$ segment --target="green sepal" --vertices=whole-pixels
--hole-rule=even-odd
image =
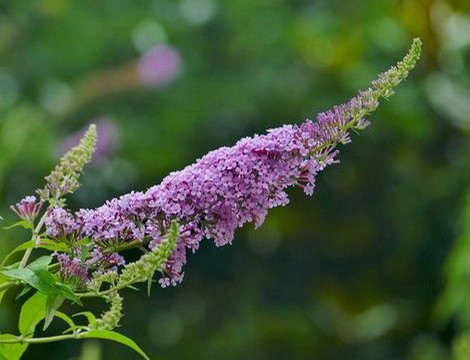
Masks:
[[[33,296],[28,299],[23,305],[20,312],[19,323],[19,332],[24,336],[29,336],[33,335],[36,325],[45,317],[46,313],[45,311],[47,298],[44,294],[37,292]]]

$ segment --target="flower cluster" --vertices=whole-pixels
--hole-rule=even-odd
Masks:
[[[31,224],[32,224],[40,212],[44,202],[43,199],[36,203],[36,196],[27,196],[14,206],[10,207],[12,211],[16,213],[19,218],[26,221]]]
[[[345,104],[336,107],[332,110],[319,114],[316,122],[309,120],[300,125],[289,125],[269,130],[266,134],[240,140],[232,147],[223,147],[208,154],[183,170],[169,174],[160,185],[153,186],[145,192],[134,192],[112,200],[95,210],[81,210],[74,214],[56,208],[49,212],[46,226],[48,235],[57,238],[73,235],[77,239],[88,237],[94,244],[93,257],[96,264],[103,260],[106,266],[110,265],[105,257],[131,243],[149,244],[152,249],[165,237],[172,221],[176,220],[179,225],[179,239],[163,270],[162,286],[175,285],[183,279],[183,266],[186,261],[186,250],[196,251],[203,238],[213,239],[218,247],[232,242],[235,230],[248,222],[254,222],[256,227],[262,224],[270,208],[286,205],[289,200],[285,191],[288,187],[299,186],[309,195],[313,193],[316,175],[328,165],[336,162],[337,144],[350,142],[349,130],[361,130],[368,126],[368,122],[364,117],[377,108],[379,98],[390,96],[395,86],[407,76],[408,72],[415,64],[419,54],[420,42],[415,41],[410,52],[402,61],[374,81],[372,87],[364,91]],[[116,266],[123,262],[119,257]]]
[[[65,281],[74,283],[78,286],[82,286],[87,282],[88,278],[88,268],[80,259],[75,257],[71,258],[66,254],[56,254],[56,257],[61,268],[60,271],[60,277]]]

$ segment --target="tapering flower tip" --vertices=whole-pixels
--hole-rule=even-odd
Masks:
[[[90,162],[93,154],[96,148],[97,136],[96,127],[93,123],[88,129],[78,145],[73,148],[62,157],[59,163],[53,171],[46,178],[46,186],[42,189],[37,190],[37,192],[43,200],[49,201],[51,203],[61,205],[62,203],[61,199],[65,194],[72,193],[78,189],[80,185],[78,181],[85,165]]]
[[[383,97],[387,98],[394,94],[393,89],[395,87],[408,76],[409,72],[414,68],[421,55],[422,42],[419,38],[415,38],[408,52],[404,58],[394,66],[387,71],[379,75],[378,79],[372,82],[372,89],[371,89],[376,97]]]
[[[351,141],[348,132],[350,130],[362,130],[368,126],[369,122],[365,117],[378,108],[380,98],[387,98],[394,94],[393,89],[408,76],[409,72],[414,68],[420,56],[422,44],[420,38],[415,38],[408,52],[402,60],[385,72],[380,74],[376,80],[372,81],[372,86],[365,90],[361,91],[347,103],[336,106],[331,110],[321,113],[317,117],[317,122],[311,125],[315,139],[319,145],[313,147],[310,153],[315,159],[323,159],[325,154],[325,149],[331,149],[339,143],[345,144]]]
[[[97,140],[96,147],[91,163],[98,164],[113,154],[119,146],[119,135],[113,119],[109,117],[96,118],[96,130],[100,135]],[[86,125],[85,127],[65,138],[58,144],[57,151],[60,155],[64,153],[79,142],[88,128]]]
[[[15,212],[19,218],[28,222],[32,224],[35,219],[40,212],[44,201],[42,200],[36,203],[36,196],[27,196],[14,206],[10,206],[11,210]]]

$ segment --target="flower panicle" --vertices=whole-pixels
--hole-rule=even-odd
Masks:
[[[213,239],[216,247],[231,243],[236,229],[252,221],[257,228],[262,225],[269,209],[288,204],[289,200],[286,190],[294,186],[300,187],[308,195],[313,195],[317,175],[327,166],[337,162],[338,144],[346,144],[351,141],[349,130],[363,130],[369,123],[364,117],[377,108],[379,99],[390,96],[395,88],[415,65],[420,53],[421,41],[415,40],[409,52],[402,61],[378,77],[367,90],[361,92],[349,101],[317,116],[317,121],[308,120],[298,125],[286,125],[270,130],[265,134],[239,140],[234,146],[221,148],[211,152],[183,170],[170,173],[163,181],[144,192],[133,192],[111,200],[95,210],[81,210],[74,214],[51,211],[46,222],[46,232],[52,236],[86,237],[92,240],[98,254],[108,252],[107,248],[115,249],[130,243],[140,246],[149,243],[150,252],[143,255],[137,262],[125,265],[119,277],[122,284],[151,279],[154,271],[162,269],[161,286],[175,285],[182,281],[187,250],[195,252],[203,239]],[[178,225],[178,236],[170,236],[175,230],[175,220]],[[166,241],[174,238],[175,244]],[[66,222],[74,218],[71,224]]]
[[[96,126],[92,123],[80,141],[80,143],[69,151],[60,159],[59,163],[51,173],[45,177],[46,183],[45,187],[36,191],[42,200],[47,201],[52,205],[61,206],[64,202],[62,196],[72,193],[80,187],[79,178],[83,171],[84,166],[91,161],[92,156],[96,148],[97,137]]]

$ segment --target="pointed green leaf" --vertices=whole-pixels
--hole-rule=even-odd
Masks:
[[[82,303],[78,297],[75,294],[71,287],[66,284],[59,282],[55,282],[55,287],[60,290],[61,295],[65,297],[67,299],[72,301],[77,304],[82,305]]]
[[[20,268],[19,267],[20,262],[18,262],[20,261],[16,262],[12,264],[6,266],[2,266],[1,268],[6,270],[16,269]]]
[[[86,262],[89,251],[89,247],[84,245],[81,248],[81,262],[84,263]]]
[[[148,297],[150,297],[151,293],[151,288],[153,281],[152,277],[151,279],[150,277],[148,280],[147,292],[148,290]]]
[[[113,331],[107,330],[93,330],[82,334],[78,337],[83,338],[89,338],[104,339],[114,341],[122,344],[132,349],[142,356],[145,360],[151,360],[140,348],[133,340],[119,333]]]
[[[6,290],[6,289],[2,291],[0,291],[0,305],[2,301],[3,299],[4,294],[5,296]]]
[[[72,317],[83,316],[87,318],[89,325],[92,329],[96,324],[96,319],[95,315],[91,312],[87,311],[82,311],[84,312],[75,313],[77,314],[72,315]]]
[[[55,287],[55,282],[47,281],[43,280],[47,277],[41,278],[34,272],[28,268],[24,268],[20,269],[4,270],[3,274],[8,276],[11,278],[21,280],[25,282],[42,293],[46,295],[54,295],[60,293],[60,289]]]
[[[7,276],[3,275],[0,271],[0,284],[6,282],[10,281]]]
[[[69,325],[69,328],[64,331],[64,333],[71,331],[74,332],[77,327],[71,318],[67,315],[66,314],[59,311],[56,311],[54,316],[61,319]]]
[[[60,295],[49,296],[47,297],[46,304],[46,311],[45,320],[43,328],[44,332],[48,327],[52,321],[58,308],[60,307],[65,299],[62,295],[58,294]]]
[[[15,299],[17,300],[28,293],[31,289],[32,291],[32,287],[27,284],[26,284],[22,290],[16,297]]]
[[[26,229],[30,229],[32,228],[30,223],[29,222],[25,220],[21,220],[9,226],[3,227],[1,227],[5,230],[8,230],[17,227],[22,227]]]
[[[28,265],[27,268],[28,268],[35,272],[38,270],[43,269],[47,269],[47,266],[51,263],[52,259],[52,257],[50,256],[41,256]]]
[[[28,346],[28,344],[14,343],[10,344],[0,344],[0,359],[11,360],[19,360],[24,352]],[[18,338],[11,334],[0,334],[0,340],[14,340]]]
[[[52,251],[67,252],[68,248],[67,244],[63,242],[57,242],[53,240],[45,238],[41,238],[40,243],[37,247]]]
[[[20,312],[19,323],[19,329],[20,333],[24,336],[28,336],[33,334],[36,326],[45,316],[45,310],[47,298],[46,296],[38,292],[37,292],[23,304]]]

